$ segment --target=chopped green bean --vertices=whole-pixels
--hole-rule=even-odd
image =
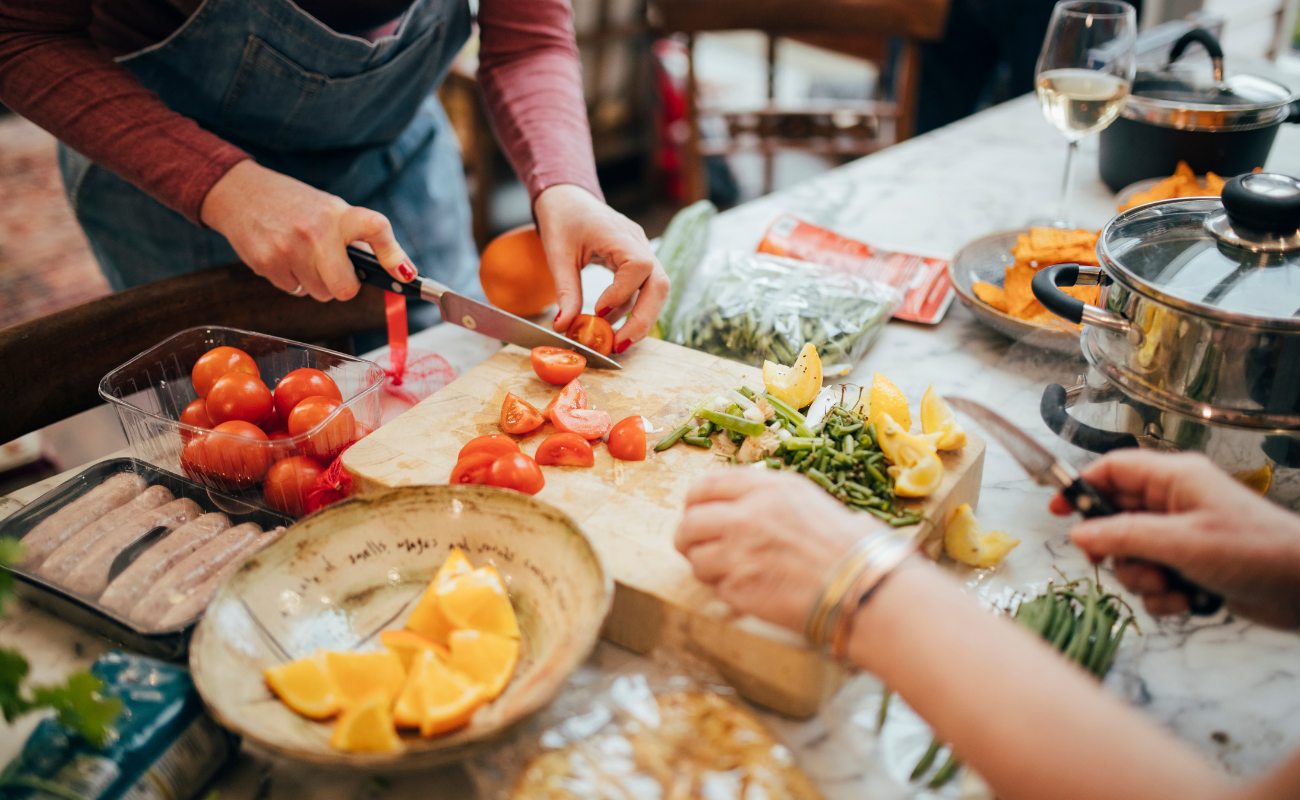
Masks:
[[[932,765],[942,745],[942,741],[936,737],[931,742],[925,753],[912,772],[910,778],[911,781],[916,781],[926,773]]]
[[[702,436],[683,436],[682,441],[689,445],[706,449],[712,448],[713,444],[712,440],[710,438]]]
[[[765,426],[761,423],[737,415],[718,412],[708,409],[702,409],[698,414],[705,419],[724,429],[747,436],[759,436],[764,432]]]

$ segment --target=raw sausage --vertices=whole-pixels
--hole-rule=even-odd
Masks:
[[[279,538],[284,532],[285,528],[277,528],[258,537],[216,573],[186,593],[181,601],[174,603],[156,626],[158,630],[165,630],[189,622],[205,611],[213,596],[229,576],[237,570],[253,555]]]
[[[181,603],[188,597],[188,592],[205,582],[232,561],[242,561],[241,553],[256,540],[263,530],[254,523],[245,523],[228,529],[189,555],[165,574],[145,595],[129,614],[130,620],[148,628],[154,628],[174,605]]]
[[[38,574],[50,580],[61,583],[71,571],[79,565],[86,553],[90,550],[106,535],[138,514],[151,510],[174,500],[174,496],[165,486],[151,486],[132,500],[108,513],[67,540],[52,552],[37,570]]]
[[[101,605],[127,616],[132,608],[168,570],[230,526],[230,519],[222,513],[209,513],[180,527],[147,549],[129,566],[111,582],[98,601]]]
[[[43,563],[55,549],[72,536],[106,514],[128,502],[143,492],[147,485],[143,478],[133,473],[121,473],[111,477],[81,497],[54,513],[30,530],[22,540],[27,554],[22,565],[26,569],[34,569]]]
[[[163,527],[174,529],[202,515],[203,511],[193,500],[182,498],[137,515],[121,525],[100,540],[84,557],[79,565],[69,573],[63,583],[66,589],[90,597],[98,597],[106,588],[112,563],[118,554],[156,528]]]

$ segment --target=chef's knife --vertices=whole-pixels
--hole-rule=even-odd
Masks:
[[[410,298],[434,303],[439,307],[443,320],[499,340],[529,349],[540,346],[550,346],[573,350],[586,358],[589,366],[595,368],[619,370],[622,366],[612,359],[565,336],[517,316],[464,296],[431,279],[418,276],[409,283],[402,283],[393,279],[381,266],[373,255],[349,245],[347,251],[360,281]]]
[[[1091,484],[1078,476],[1071,467],[1053,456],[1048,450],[1002,416],[979,403],[959,397],[945,397],[948,403],[977,420],[985,430],[1001,443],[1038,484],[1059,489],[1063,495],[1085,519],[1119,514],[1120,510]],[[1216,613],[1223,605],[1223,597],[1196,585],[1168,566],[1156,564],[1165,576],[1169,591],[1184,594],[1188,600],[1190,612],[1195,615],[1206,616]]]

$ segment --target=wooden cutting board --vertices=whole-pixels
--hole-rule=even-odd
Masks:
[[[619,462],[598,444],[594,468],[545,467],[546,487],[536,496],[566,511],[583,527],[618,583],[615,601],[602,635],[640,653],[665,645],[678,646],[707,659],[747,698],[794,717],[814,715],[838,688],[843,676],[799,635],[733,611],[693,577],[689,564],[671,544],[688,489],[702,473],[727,466],[728,461],[699,448],[679,444],[642,462]],[[542,409],[559,390],[535,378],[527,351],[511,345],[349,449],[342,459],[361,491],[382,487],[446,483],[462,444],[479,435],[499,432],[499,410],[508,391]],[[761,389],[760,370],[657,340],[645,340],[621,358],[622,372],[589,370],[580,377],[590,405],[608,411],[615,422],[634,413],[648,417],[660,432],[649,434],[652,442],[667,434],[697,402],[713,392],[742,385]],[[912,527],[933,558],[942,544],[942,525],[960,503],[977,503],[984,459],[984,440],[970,433],[964,449],[943,455],[947,474],[939,491],[923,501],[911,501],[937,524]],[[548,424],[519,443],[529,455],[554,428]]]

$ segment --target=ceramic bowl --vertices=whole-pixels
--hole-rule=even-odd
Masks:
[[[197,688],[216,721],[263,748],[301,761],[360,768],[419,768],[463,759],[548,703],[594,647],[613,596],[613,582],[583,532],[565,513],[533,498],[507,490],[467,485],[403,487],[349,498],[308,517],[291,527],[282,539],[247,562],[218,592],[190,642],[190,665]],[[493,563],[505,581],[521,630],[521,658],[510,684],[496,700],[480,709],[466,728],[432,739],[404,733],[406,751],[396,754],[342,753],[328,747],[334,721],[314,722],[294,713],[271,693],[262,679],[265,668],[314,653],[317,649],[364,650],[378,647],[380,630],[402,627],[417,600],[454,545],[460,547],[475,566]]]

